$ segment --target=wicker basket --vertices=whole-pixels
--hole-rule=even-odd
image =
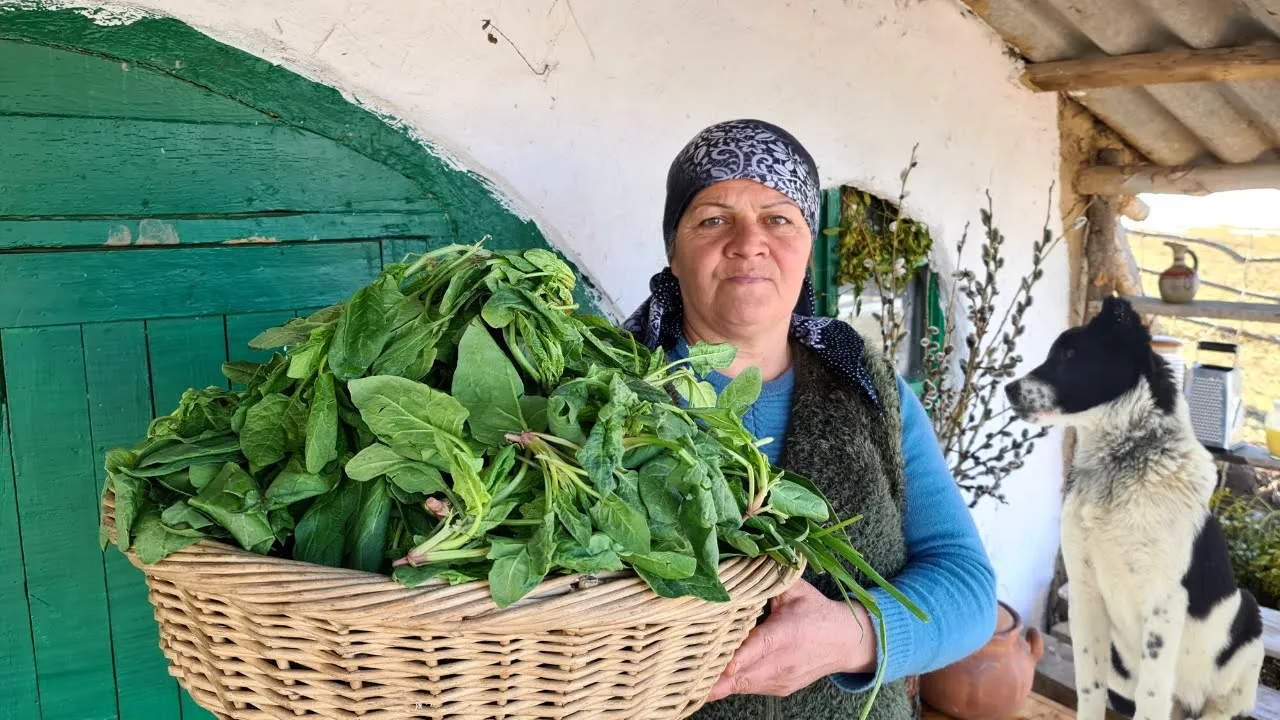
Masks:
[[[413,718],[573,718],[683,718],[695,713],[769,599],[791,586],[801,574],[767,559],[733,558],[721,564],[720,576],[732,599],[728,604],[658,597],[633,573],[617,573],[586,583],[580,574],[550,578],[519,603],[500,610],[493,604],[484,581],[455,586],[432,584],[409,590],[380,575],[262,556],[207,539],[149,566],[128,555],[145,574],[160,631],[160,644],[180,685],[221,720],[291,720],[295,718],[398,720]],[[113,495],[104,498],[104,517],[113,534]]]

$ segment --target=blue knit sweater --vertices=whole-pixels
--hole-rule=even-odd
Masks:
[[[972,518],[946,464],[926,412],[915,394],[899,376],[897,380],[903,424],[902,448],[905,464],[905,535],[908,557],[906,566],[896,575],[886,579],[923,610],[930,621],[924,624],[878,586],[868,588],[884,614],[890,649],[883,679],[884,683],[944,667],[976,651],[992,636],[996,621],[995,575]],[[764,385],[757,401],[745,412],[744,425],[757,437],[774,439],[761,448],[775,465],[781,458],[789,420],[794,383],[794,372],[790,370]],[[832,675],[832,681],[845,691],[866,691],[874,684],[874,673]],[[714,370],[706,379],[719,393],[732,379]],[[672,354],[680,359],[687,356],[688,347],[682,340]]]

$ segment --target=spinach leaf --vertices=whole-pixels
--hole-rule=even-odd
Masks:
[[[131,531],[145,500],[146,490],[146,484],[144,480],[122,474],[112,476],[113,487],[115,494],[115,509],[114,514],[117,538],[116,542],[117,546],[122,552],[127,551],[130,545]]]
[[[727,368],[736,359],[737,349],[730,343],[710,344],[703,341],[699,341],[688,348],[688,354],[687,361],[693,372],[700,376],[704,376],[714,370]]]
[[[312,330],[307,340],[300,345],[290,350],[288,366],[286,372],[287,377],[297,380],[302,380],[311,377],[320,368],[336,332],[336,324],[330,323]]]
[[[385,561],[384,548],[386,544],[391,508],[391,500],[384,480],[378,479],[371,482],[361,484],[361,493],[360,502],[348,534],[346,566],[353,569],[369,572],[380,572]]]
[[[670,454],[664,454],[646,464],[641,468],[639,476],[639,493],[652,523],[677,524],[682,497],[677,490],[686,471],[681,462]]]
[[[690,556],[669,552],[653,551],[645,554],[627,554],[622,557],[637,569],[659,578],[677,580],[692,577],[697,569],[697,560]]]
[[[348,529],[360,504],[361,496],[361,483],[341,482],[334,490],[322,496],[312,505],[298,522],[294,534],[295,540],[294,559],[332,567],[341,567]]]
[[[577,538],[560,541],[553,556],[553,564],[574,572],[590,574],[624,570],[621,557],[613,550],[613,542],[604,534],[596,533],[589,536],[587,543],[583,544]]]
[[[250,361],[229,361],[223,363],[221,367],[222,373],[231,383],[242,386],[251,391],[255,389],[269,375],[269,364]]]
[[[254,478],[234,463],[227,463],[215,478],[196,496],[187,501],[190,506],[200,511],[229,531],[243,549],[265,555],[274,541],[275,535],[266,516],[266,507],[262,502],[261,494]]]
[[[620,467],[624,453],[623,440],[623,424],[617,417],[601,417],[592,429],[585,443],[577,454],[578,460],[596,489],[603,495],[611,494],[617,486],[613,471]]]
[[[311,473],[320,473],[326,465],[338,457],[337,441],[338,437],[338,415],[333,375],[322,372],[315,380],[305,435],[305,448],[306,470]]]
[[[445,485],[440,472],[429,465],[412,461],[407,461],[402,464],[391,469],[387,474],[392,483],[403,491],[410,493],[421,493],[427,495],[444,492]]]
[[[547,413],[548,425],[551,433],[579,445],[585,444],[587,437],[581,426],[580,416],[589,401],[589,386],[582,382],[571,381],[553,392],[548,399]]]
[[[540,583],[542,579],[535,571],[533,562],[527,550],[522,548],[518,554],[501,557],[494,561],[488,577],[492,599],[499,608],[505,608],[523,597]]]
[[[521,414],[524,420],[525,428],[534,432],[545,433],[549,429],[548,412],[548,398],[536,395],[525,395],[520,398],[519,402]]]
[[[761,550],[751,535],[739,529],[721,527],[719,533],[728,543],[748,557],[752,558],[757,557],[761,554]]]
[[[689,578],[673,580],[663,578],[637,566],[636,572],[659,597],[676,598],[690,596],[711,602],[728,602],[730,597],[717,575],[704,571],[701,567]]]
[[[138,518],[136,525],[136,538],[133,544],[133,550],[139,561],[145,564],[152,564],[158,562],[174,552],[190,546],[201,540],[205,535],[194,530],[180,531],[169,527],[162,521],[160,512],[151,507]]]
[[[257,467],[265,467],[278,461],[285,456],[288,439],[286,424],[290,419],[286,414],[292,399],[282,394],[275,393],[265,397],[248,410],[239,438],[240,449],[246,458]]]
[[[592,535],[592,524],[590,519],[579,511],[568,494],[563,493],[556,496],[554,503],[556,516],[569,534],[578,542],[585,546],[589,543]]]
[[[351,381],[348,385],[352,401],[370,430],[383,442],[401,454],[414,459],[427,460],[436,453],[435,436],[442,432],[455,437],[461,437],[463,423],[467,417],[467,410],[455,399],[449,395],[408,379],[394,376],[372,376]]]
[[[207,486],[217,475],[220,472],[222,465],[218,463],[209,463],[205,464],[192,465],[188,469],[188,480],[197,492]]]
[[[439,340],[445,325],[439,321],[432,321],[425,312],[411,325],[406,333],[392,341],[385,350],[374,362],[372,367],[375,374],[400,376],[416,379],[426,374],[434,359],[434,346]],[[421,367],[426,354],[430,354],[430,359]]]
[[[740,419],[749,407],[757,400],[762,388],[762,374],[758,366],[750,366],[733,378],[720,395],[717,402],[717,407],[727,409]]]
[[[823,498],[812,493],[808,490],[789,480],[782,479],[777,481],[770,487],[767,499],[767,503],[777,512],[788,516],[808,518],[817,521],[824,521],[828,519],[827,505]]]
[[[385,474],[398,467],[414,461],[401,455],[387,446],[379,443],[375,443],[363,449],[348,461],[345,468],[346,475],[356,481],[366,481]]]
[[[212,526],[214,522],[193,508],[185,501],[178,501],[165,509],[161,515],[161,519],[164,524],[175,529],[193,529],[200,530]]]
[[[141,467],[168,465],[176,467],[179,461],[192,461],[206,457],[223,455],[234,452],[239,449],[240,441],[234,434],[229,433],[195,441],[186,441],[180,440],[150,452],[139,453],[137,465]]]
[[[384,301],[387,295],[389,278],[385,276],[372,285],[359,289],[352,297],[337,324],[329,354],[329,365],[334,377],[346,382],[362,376],[381,352],[391,330],[391,322],[387,316],[389,307]]]
[[[506,443],[505,436],[509,433],[519,433],[527,428],[519,401],[524,392],[524,384],[514,366],[480,321],[475,318],[467,327],[458,346],[458,361],[451,388],[452,395],[468,411],[467,424],[473,438],[486,445],[499,446]]]
[[[295,454],[289,460],[285,467],[275,478],[265,492],[265,504],[270,509],[285,507],[301,500],[325,494],[332,490],[336,485],[340,476],[337,471],[326,474],[309,472]]]
[[[615,542],[627,553],[642,554],[650,551],[650,533],[646,518],[637,510],[628,506],[616,495],[607,495],[593,506],[590,513],[597,527]]]

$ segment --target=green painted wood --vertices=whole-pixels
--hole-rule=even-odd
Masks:
[[[151,374],[152,400],[156,415],[167,414],[175,409],[183,392],[190,388],[201,388],[211,386],[229,387],[228,382],[219,369],[227,357],[226,323],[223,317],[203,317],[153,320],[146,323],[146,327]],[[187,692],[179,688],[182,720],[212,720],[212,715],[196,704]]]
[[[13,458],[10,446],[7,408],[0,395],[0,688],[0,717],[16,720],[39,720],[40,708],[25,575],[13,470]],[[0,376],[0,389],[5,384]]]
[[[99,488],[106,481],[104,461],[108,449],[133,447],[144,437],[148,423],[153,416],[151,389],[148,374],[147,336],[143,322],[118,322],[84,325],[82,330],[94,471]],[[160,649],[158,629],[148,597],[143,574],[114,548],[108,548],[104,555],[116,691],[120,719],[179,720],[181,716],[177,682],[167,673],[168,662]]]
[[[428,240],[412,239],[391,239],[382,241],[382,255],[383,265],[406,261],[407,256],[414,254],[422,254],[433,248],[445,246],[449,242],[444,240],[433,242]]]
[[[272,211],[377,211],[436,210],[438,206],[405,177],[332,141],[309,132],[284,125],[217,125],[79,118],[0,116],[0,168],[0,215],[19,216],[215,214]]]
[[[811,269],[815,295],[815,315],[835,317],[838,313],[838,286],[836,282],[838,263],[838,236],[830,235],[825,231],[838,228],[840,221],[841,208],[839,187],[821,191],[820,227],[816,239]]]
[[[264,362],[271,358],[272,350],[255,350],[248,347],[247,343],[265,329],[283,324],[296,316],[296,312],[290,310],[273,312],[229,315],[225,318],[226,330],[226,342],[228,359],[235,361],[244,360]]]
[[[0,11],[0,37],[65,47],[156,70],[193,83],[279,119],[283,123],[308,129],[394,170],[416,183],[423,193],[437,200],[455,225],[450,237],[460,242],[475,242],[490,234],[494,247],[544,247],[552,250],[532,220],[509,211],[510,200],[499,196],[489,181],[473,172],[459,169],[445,154],[434,151],[402,128],[391,126],[381,118],[347,101],[338,90],[306,79],[280,66],[218,42],[173,18],[147,18],[125,25],[102,26],[72,10],[35,10]],[[594,288],[584,279],[576,295],[584,310],[601,312]]]
[[[243,217],[155,218],[122,217],[114,219],[70,220],[0,220],[0,249],[181,244],[185,245],[252,242],[400,238],[448,238],[452,231],[447,219],[441,213],[330,213],[270,214]]]
[[[268,116],[227,98],[215,95],[193,85],[148,68],[110,60],[103,57],[17,41],[0,41],[0,114],[56,115],[171,120],[211,123],[272,123]]]
[[[170,413],[176,408],[183,392],[188,389],[215,386],[229,388],[228,382],[219,369],[227,359],[227,343],[224,317],[199,317],[150,320],[146,324],[146,328],[151,374],[152,401],[156,416]]]
[[[90,431],[80,327],[4,330],[0,338],[3,343],[18,505],[42,714],[42,720],[114,720],[118,717],[103,558],[97,542],[98,498]]]
[[[0,327],[27,327],[74,323],[204,315],[220,315],[299,306],[324,306],[349,296],[376,276],[381,266],[381,250],[377,241],[347,243],[251,245],[185,249],[157,248],[81,253],[16,253],[0,255]]]

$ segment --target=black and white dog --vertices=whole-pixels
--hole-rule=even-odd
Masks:
[[[1028,422],[1073,426],[1078,434],[1061,520],[1061,540],[1069,591],[1069,624],[1073,647],[1079,719],[1102,720],[1107,706],[1136,720],[1167,720],[1176,709],[1180,716],[1222,720],[1251,713],[1264,654],[1261,616],[1254,596],[1236,586],[1220,527],[1207,509],[1217,474],[1210,454],[1195,438],[1186,404],[1174,383],[1168,364],[1151,350],[1149,332],[1128,302],[1108,297],[1100,313],[1086,326],[1067,330],[1054,342],[1044,363],[1005,388],[1014,413]]]

